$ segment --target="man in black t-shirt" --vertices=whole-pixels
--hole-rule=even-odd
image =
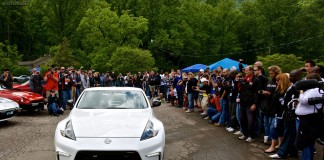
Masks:
[[[188,82],[186,83],[185,90],[187,91],[188,97],[188,101],[189,103],[188,110],[185,112],[189,113],[194,111],[194,95],[196,91],[194,90],[197,86],[197,83],[198,81],[194,76],[192,72],[189,72],[188,75]]]
[[[1,74],[0,81],[6,88],[7,89],[12,89],[12,84],[13,80],[14,80],[12,75],[10,74],[9,69],[5,69],[4,72],[4,73],[2,76]]]

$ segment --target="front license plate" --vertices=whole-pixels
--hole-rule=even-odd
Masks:
[[[40,104],[38,103],[32,103],[32,106],[38,106]]]
[[[7,114],[5,115],[10,116],[14,114],[14,112],[13,111],[9,111],[5,113]]]

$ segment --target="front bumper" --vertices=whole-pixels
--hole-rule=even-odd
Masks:
[[[76,138],[76,141],[68,139],[68,138],[61,136],[58,130],[56,130],[54,144],[55,142],[55,146],[56,156],[57,160],[74,160],[79,157],[83,157],[85,159],[92,159],[94,160],[105,159],[101,157],[103,156],[119,154],[123,154],[124,158],[121,159],[128,159],[136,160],[137,158],[133,158],[138,154],[139,159],[144,160],[161,160],[163,155],[164,148],[165,142],[165,136],[163,131],[160,131],[157,136],[140,142],[140,138],[109,138],[111,141],[110,145],[105,143],[107,138]],[[79,155],[84,153],[87,157]]]
[[[19,104],[19,105],[22,109],[23,110],[44,110],[44,103],[43,101],[41,102],[33,102],[26,104]]]
[[[0,122],[3,121],[5,121],[13,117],[14,116],[19,112],[20,112],[20,109],[7,109],[9,110],[4,110],[0,111]]]

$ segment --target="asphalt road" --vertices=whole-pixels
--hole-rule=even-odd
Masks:
[[[182,109],[171,107],[168,103],[164,103],[161,107],[154,108],[155,114],[164,124],[166,132],[165,160],[251,160],[258,160],[269,159],[267,154],[262,151],[268,147],[262,144],[257,139],[254,143],[249,143],[239,140],[238,137],[231,133],[228,133],[224,128],[211,125],[205,120],[200,117],[198,112],[190,113],[185,113]],[[0,122],[0,160],[55,160],[53,139],[54,135],[54,131],[58,122],[68,116],[68,111],[64,115],[59,117],[49,116],[46,111],[38,113],[24,113],[6,122]],[[322,147],[317,145],[317,153],[314,159],[322,159]]]

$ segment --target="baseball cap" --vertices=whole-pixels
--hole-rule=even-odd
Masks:
[[[209,81],[205,78],[202,78],[200,81],[203,83],[204,82]]]
[[[202,69],[198,70],[201,72],[204,72],[204,70]]]

